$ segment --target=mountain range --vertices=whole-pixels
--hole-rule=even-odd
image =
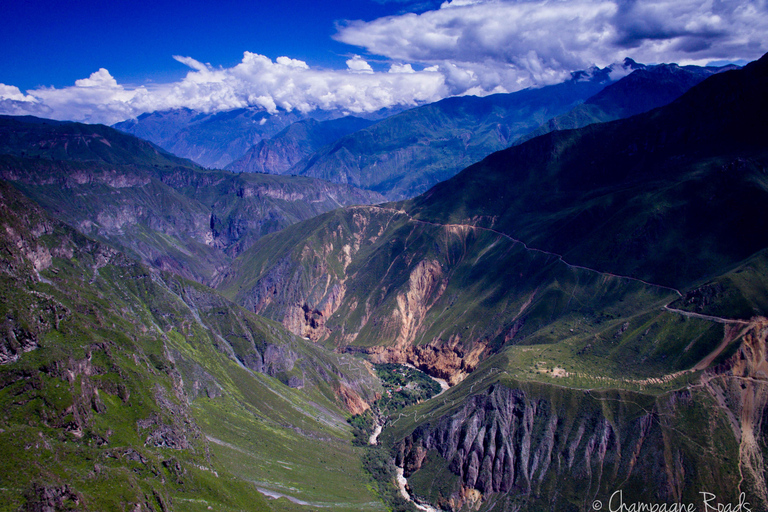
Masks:
[[[224,168],[235,160],[241,157],[253,146],[276,135],[293,123],[310,119],[325,121],[344,116],[343,112],[324,113],[323,111],[305,114],[295,110],[290,112],[282,110],[271,112],[258,106],[228,111],[212,113],[200,112],[188,109],[180,109],[143,114],[134,119],[117,123],[113,127],[119,130],[150,141],[178,156],[190,159],[207,168]],[[384,118],[397,112],[401,109],[394,108],[366,114],[365,117],[374,120]]]
[[[371,125],[372,121],[352,116],[348,116],[328,121],[318,121],[314,119],[303,120],[292,124],[270,139],[265,139],[250,148],[244,155],[228,165],[225,169],[237,172],[257,172],[273,174],[290,174],[290,170],[302,159],[342,137]]]
[[[190,112],[158,113],[115,125],[118,129],[149,138],[169,150],[210,166],[210,162],[169,141],[163,133],[179,138],[178,116],[189,122],[184,133],[191,131],[214,144],[240,133],[248,139],[247,130],[259,129],[262,139],[225,168],[238,172],[261,172],[311,176],[376,191],[391,199],[401,199],[415,196],[493,152],[555,129],[576,128],[595,122],[602,122],[631,116],[668,103],[708,76],[729,68],[680,67],[673,64],[646,66],[626,58],[621,65],[574,73],[571,79],[561,84],[480,98],[470,96],[453,98],[411,109],[375,122],[349,116],[330,120],[303,119],[290,125],[277,134],[271,131],[294,119],[297,114],[269,116],[262,111],[258,124],[231,124],[243,116],[240,111],[189,121]],[[205,126],[226,126],[229,135],[209,133]],[[188,133],[181,138],[190,140]]]
[[[765,439],[759,418],[765,412],[765,384],[760,368],[766,332],[765,250],[768,246],[765,124],[768,57],[746,67],[711,76],[669,105],[627,119],[547,134],[494,154],[412,200],[372,207],[356,207],[328,213],[264,238],[236,259],[218,289],[244,307],[282,322],[291,331],[338,350],[367,354],[373,361],[409,363],[455,384],[445,398],[418,406],[411,419],[399,420],[384,434],[415,493],[444,508],[518,506],[523,510],[578,510],[579,504],[622,487],[635,500],[664,502],[695,501],[701,487],[738,502],[736,488],[747,492],[752,503],[766,503],[762,461]],[[694,441],[674,433],[691,431],[699,421],[712,426]],[[755,483],[748,491],[738,485],[738,474]],[[555,487],[563,478],[574,482],[566,488]],[[600,401],[616,403],[600,410]]]
[[[445,510],[589,510],[613,506],[616,490],[624,503],[702,504],[702,492],[711,493],[725,511],[746,500],[753,511],[768,507],[766,476],[768,387],[765,359],[768,330],[768,146],[766,142],[768,55],[742,69],[715,70],[669,66],[641,67],[613,85],[580,76],[559,88],[518,93],[513,106],[509,97],[458,98],[412,109],[343,136],[296,164],[356,146],[373,163],[386,143],[404,154],[432,154],[436,142],[403,137],[410,128],[461,140],[461,129],[472,131],[464,150],[483,147],[462,171],[427,189],[425,178],[367,175],[394,203],[368,191],[305,177],[207,170],[111,128],[26,118],[1,118],[0,286],[3,327],[0,348],[0,436],[3,500],[6,509],[179,510],[409,510],[429,506]],[[393,363],[411,365],[451,386],[432,399],[418,393],[402,404],[391,398],[419,384],[381,387],[404,377]],[[323,123],[303,120],[253,153],[278,155],[284,173],[288,155]],[[499,136],[498,126],[524,110],[545,111],[536,126],[561,112],[537,137],[519,139],[535,127],[530,116],[518,133]],[[483,141],[503,139],[505,148],[492,154]],[[549,108],[535,98],[555,92],[560,99]]]
[[[206,170],[189,161],[169,154],[150,143],[101,125],[85,125],[77,123],[49,122],[35,118],[15,118],[0,116],[0,130],[7,145],[0,159],[0,177],[15,184],[36,201],[85,233],[112,243],[148,264],[202,282],[211,282],[232,258],[260,237],[293,223],[345,205],[378,202],[383,199],[374,193],[312,179]]]

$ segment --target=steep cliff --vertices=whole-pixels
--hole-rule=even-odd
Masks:
[[[768,431],[763,421],[768,395],[768,370],[765,357],[768,321],[758,317],[741,330],[736,352],[718,365],[702,373],[690,386],[657,395],[625,391],[574,389],[502,378],[484,389],[476,389],[468,398],[432,419],[428,413],[417,427],[394,445],[396,464],[403,468],[412,492],[447,510],[459,510],[466,506],[488,510],[503,503],[520,511],[541,509],[580,510],[597,499],[606,504],[615,491],[621,491],[625,503],[702,503],[701,491],[715,494],[721,504],[738,503],[742,491],[755,511],[768,505],[764,462]]]
[[[292,499],[333,504],[339,510],[361,510],[373,499],[366,486],[369,477],[359,474],[360,460],[350,444],[352,432],[345,420],[351,411],[360,412],[380,393],[375,375],[351,356],[335,354],[295,337],[277,324],[247,312],[202,285],[149,268],[49,217],[43,210],[6,183],[0,182],[0,405],[4,412],[0,420],[0,478],[5,508],[33,510],[195,510],[211,508],[273,510],[252,482],[268,493],[289,488]],[[333,457],[336,471],[327,471],[326,462]]]
[[[276,236],[266,237],[236,260],[218,288],[246,308],[280,321],[292,332],[341,349],[366,352],[376,362],[408,362],[434,375],[456,383],[466,377],[484,358],[510,343],[531,342],[533,337],[557,321],[579,322],[595,332],[602,330],[602,314],[626,318],[674,295],[674,291],[635,280],[568,265],[555,255],[528,249],[522,244],[499,233],[470,226],[443,225],[414,221],[403,211],[379,207],[358,207],[344,211],[337,211],[287,229]]]

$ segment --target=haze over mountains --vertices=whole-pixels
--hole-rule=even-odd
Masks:
[[[756,511],[768,507],[766,476],[768,383],[765,361],[768,317],[768,56],[739,70],[624,64],[635,71],[612,83],[605,69],[556,86],[501,96],[451,98],[376,121],[300,119],[267,136],[253,111],[198,117],[193,112],[155,113],[132,125],[168,139],[187,129],[203,142],[222,126],[247,126],[257,143],[238,166],[327,178],[209,170],[111,128],[30,118],[0,117],[2,339],[0,349],[0,430],[3,500],[9,509],[266,510],[414,510],[410,498],[444,510],[578,511],[604,504],[621,488],[625,503],[702,503],[702,490],[728,505],[745,498]],[[452,385],[444,394],[392,404],[392,393],[417,388],[416,381],[382,389],[397,371],[384,363],[409,364]],[[407,480],[408,499],[397,489],[396,471]],[[220,139],[228,149],[245,130]]]
[[[276,135],[293,123],[309,119],[324,121],[343,116],[341,112],[326,112],[320,111],[307,115],[295,110],[290,112],[282,111],[271,114],[264,108],[254,107],[209,114],[186,109],[156,112],[144,114],[133,120],[125,121],[115,124],[114,128],[153,142],[175,154],[192,160],[205,167],[212,168],[224,168],[235,160],[241,157],[253,146]],[[371,119],[380,119],[401,109],[386,109],[366,116]]]
[[[236,172],[262,172],[310,176],[375,191],[390,199],[401,199],[417,195],[491,153],[555,128],[572,128],[630,116],[666,104],[706,77],[725,68],[680,67],[673,65],[645,66],[628,59],[620,65],[577,72],[565,83],[511,93],[479,97],[470,96],[451,98],[405,111],[373,123],[342,119],[319,121],[313,119],[303,120],[275,134],[277,130],[296,120],[299,113],[280,113],[271,117],[266,112],[236,111],[225,114],[193,116],[191,111],[157,113],[114,125],[118,129],[150,139],[170,151],[187,157],[209,167],[229,162],[230,157],[237,158],[225,167]],[[262,139],[239,157],[234,156],[245,140]],[[238,140],[227,146],[225,159],[218,159],[223,149],[220,141]],[[627,73],[605,92],[604,88]]]

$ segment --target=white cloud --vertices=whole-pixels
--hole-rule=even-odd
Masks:
[[[415,73],[415,71],[410,63],[404,64],[393,63],[390,67],[388,73]],[[435,68],[434,71],[438,71]]]
[[[354,55],[353,58],[347,60],[346,63],[349,70],[355,73],[372,73],[374,72],[372,68],[368,62],[358,55]]]
[[[702,64],[713,59],[757,58],[768,49],[765,36],[768,31],[768,6],[764,0],[747,0],[736,2],[709,0],[453,0],[442,4],[440,8],[420,14],[410,13],[369,21],[351,21],[340,27],[336,39],[398,62],[407,62],[440,67],[454,95],[470,89],[490,92],[495,86],[513,90],[524,86],[548,83],[561,80],[574,70],[583,69],[595,64],[605,66],[629,56],[641,62],[670,62]]]
[[[4,84],[0,83],[0,98],[6,100],[10,100],[20,102],[34,102],[36,101],[34,97],[30,95],[25,95],[21,92],[19,88],[15,86],[11,86]]]
[[[340,26],[335,38],[389,60],[389,70],[377,73],[362,55],[349,57],[346,70],[313,69],[304,61],[282,56],[275,59],[246,51],[241,62],[230,68],[215,67],[185,55],[172,57],[191,69],[181,81],[135,87],[119,83],[103,68],[65,88],[40,88],[23,92],[13,85],[0,84],[0,113],[25,113],[78,121],[112,123],[147,112],[185,107],[207,113],[258,105],[272,112],[283,109],[307,112],[320,109],[361,113],[398,105],[411,106],[453,95],[510,92],[526,87],[559,82],[569,77],[572,71],[596,65],[603,67],[628,57],[644,63],[670,62],[702,64],[719,59],[755,59],[767,50],[768,6],[765,0],[741,0],[735,3],[722,0],[451,0],[430,11],[386,17],[367,22],[353,20]]]
[[[271,112],[282,109],[306,112],[318,109],[346,111],[352,113],[370,112],[397,105],[413,106],[442,99],[448,92],[443,75],[433,70],[409,73],[375,72],[361,56],[350,58],[347,70],[313,69],[301,60],[279,57],[274,61],[262,55],[245,51],[242,62],[230,68],[215,68],[189,57],[173,56],[176,60],[192,68],[179,82],[132,87],[119,84],[106,69],[100,69],[87,78],[77,80],[74,86],[61,88],[39,88],[22,93],[16,86],[0,85],[0,112],[17,114],[28,113],[62,119],[111,124],[147,112],[185,107],[204,112],[222,111],[251,106],[260,106]]]
[[[89,78],[77,80],[76,79],[75,86],[80,87],[103,88],[118,88],[120,87],[117,82],[105,68],[101,68],[96,72],[92,73]]]

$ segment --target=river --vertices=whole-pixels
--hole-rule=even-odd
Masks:
[[[409,363],[401,363],[402,365],[418,371],[423,373],[439,384],[442,390],[438,394],[433,396],[438,396],[444,392],[449,389],[450,386],[446,380],[440,378],[434,377],[430,375]]]
[[[404,475],[404,469],[398,467],[396,468],[397,474],[397,481],[400,492],[403,498],[412,503],[418,509],[425,512],[442,512],[441,510],[430,505],[414,501],[411,497],[407,490],[407,481]]]
[[[396,470],[398,487],[403,498],[412,503],[413,503],[416,508],[424,512],[442,512],[441,510],[428,504],[418,502],[412,499],[407,489],[407,480],[404,475],[404,469],[397,466]],[[441,392],[431,398],[433,398],[448,390],[450,386],[446,380],[427,375],[440,384]],[[376,444],[378,436],[381,432],[382,428],[379,424],[370,439],[370,444]],[[402,363],[403,365],[416,370],[422,371],[409,363]]]
[[[383,428],[382,424],[377,423],[375,427],[374,432],[370,435],[369,440],[369,445],[376,445],[378,441],[378,437],[381,433]]]

